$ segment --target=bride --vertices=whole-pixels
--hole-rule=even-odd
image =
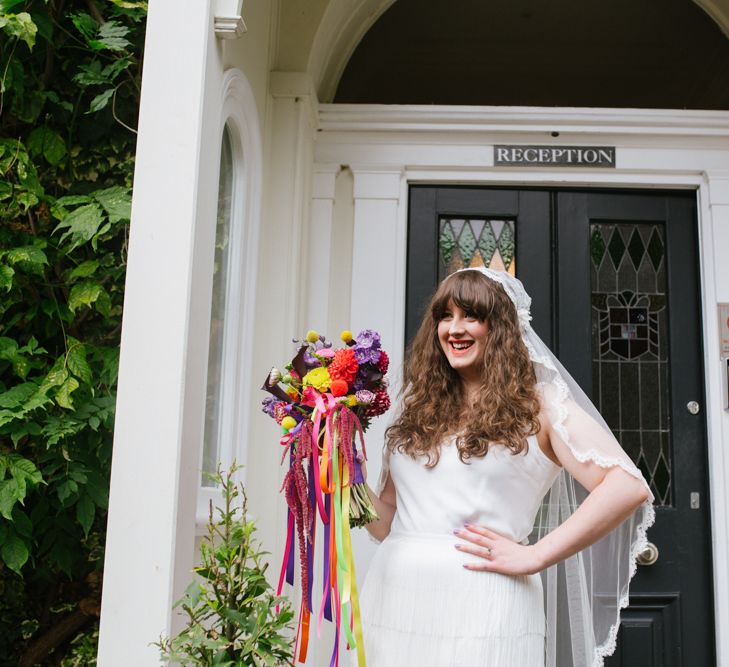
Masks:
[[[505,272],[483,269],[464,269],[444,279],[431,300],[406,360],[399,414],[387,432],[378,491],[367,488],[380,518],[366,528],[380,544],[363,584],[360,600],[367,662],[372,667],[573,667],[598,666],[614,651],[620,608],[627,605],[629,581],[635,571],[635,557],[645,543],[645,532],[654,520],[651,491],[637,468],[621,448],[599,413],[529,324],[530,300],[520,281]]]

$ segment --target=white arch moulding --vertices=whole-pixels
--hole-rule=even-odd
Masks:
[[[332,101],[342,73],[352,54],[366,33],[377,20],[396,0],[332,0],[325,11],[314,38],[310,52],[307,67],[320,101]]]
[[[729,0],[693,0],[696,4],[700,6],[720,28],[725,35],[729,38]]]
[[[219,146],[226,124],[229,129],[233,153],[233,193],[231,215],[231,250],[227,291],[223,352],[226,368],[233,369],[233,377],[223,377],[223,422],[220,426],[218,458],[226,469],[234,459],[240,464],[247,463],[247,448],[251,398],[250,382],[252,357],[244,352],[243,341],[253,340],[257,268],[262,192],[262,136],[255,98],[251,85],[243,72],[236,68],[225,70],[220,88],[220,109],[217,132]],[[220,491],[212,487],[201,486],[198,493],[196,520],[198,533],[207,522],[209,500],[220,503]],[[246,468],[239,473],[240,481],[245,481]]]

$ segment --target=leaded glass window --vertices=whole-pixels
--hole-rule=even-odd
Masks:
[[[668,325],[664,230],[661,224],[637,223],[599,223],[591,224],[592,347],[593,395],[600,411],[622,445],[638,466],[649,483],[659,505],[671,505],[670,400],[668,366]]]
[[[224,361],[224,339],[230,251],[231,218],[233,190],[233,153],[229,128],[225,125],[222,139],[217,214],[216,225],[209,345],[203,452],[203,472],[212,472],[216,470],[220,449],[220,431],[222,415],[222,408]],[[212,483],[203,475],[202,485],[207,486]]]
[[[513,220],[441,218],[439,222],[439,280],[461,268],[484,266],[499,270],[505,270],[516,276],[515,247],[515,226]]]

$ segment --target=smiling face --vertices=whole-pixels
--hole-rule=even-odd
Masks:
[[[468,383],[478,383],[482,375],[486,342],[489,332],[489,326],[487,322],[479,319],[475,313],[463,309],[450,299],[438,322],[437,334],[440,345],[451,367],[456,370],[463,380]]]

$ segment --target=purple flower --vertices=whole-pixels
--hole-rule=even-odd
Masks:
[[[311,368],[318,367],[322,365],[321,360],[317,359],[312,353],[312,352],[320,350],[325,346],[320,340],[315,343],[309,345],[307,349],[305,349],[303,359],[307,367]]]
[[[379,333],[373,330],[365,329],[356,336],[354,348],[357,361],[361,364],[368,363],[375,364],[379,361],[381,342]]]
[[[358,334],[355,339],[356,346],[362,348],[379,348],[381,344],[379,333],[373,330],[365,329]]]
[[[274,416],[274,407],[279,401],[276,397],[272,396],[266,396],[262,402],[262,411],[268,415],[273,418]]]

